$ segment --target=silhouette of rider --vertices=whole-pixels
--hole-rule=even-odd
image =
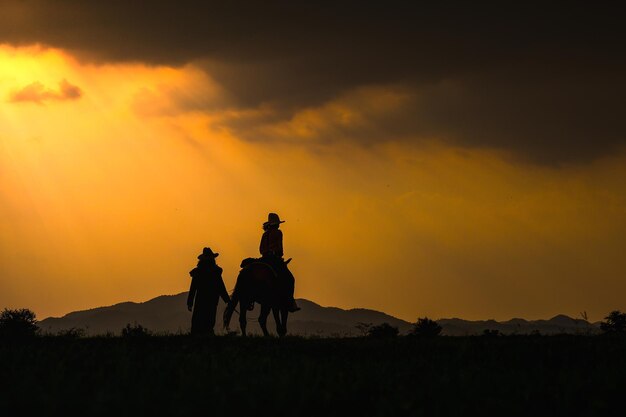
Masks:
[[[283,236],[282,232],[279,228],[282,222],[277,213],[268,213],[268,221],[263,224],[263,228],[264,232],[261,239],[260,246],[261,259],[266,262],[275,269],[276,274],[286,282],[288,291],[287,295],[290,299],[288,309],[291,313],[300,310],[295,301],[294,294],[295,279],[287,267],[283,259]]]
[[[197,256],[199,260],[197,265],[190,273],[192,278],[187,303],[188,310],[193,312],[191,326],[191,333],[195,335],[213,335],[216,316],[217,305],[220,297],[227,303],[231,302],[221,275],[223,270],[216,263],[215,259],[219,254],[213,252],[210,248],[205,247],[201,255]]]

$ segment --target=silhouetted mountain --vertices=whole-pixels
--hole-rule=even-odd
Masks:
[[[38,323],[43,331],[52,333],[71,328],[83,328],[88,335],[104,334],[108,332],[118,334],[127,323],[138,323],[154,332],[171,333],[187,332],[190,327],[191,314],[186,307],[187,292],[171,296],[160,296],[142,303],[125,302],[111,306],[70,313],[60,318],[48,318]],[[293,335],[322,336],[355,336],[361,334],[354,326],[359,322],[378,324],[386,322],[399,328],[401,332],[406,332],[412,327],[410,323],[378,311],[362,309],[345,310],[333,307],[324,307],[305,299],[297,299],[301,310],[290,316],[288,325],[289,333]],[[248,313],[248,330],[254,334],[261,334],[256,321],[259,311],[258,304],[253,311]],[[221,328],[221,318],[225,305],[220,302],[218,309],[218,322],[215,328],[219,334]],[[238,317],[236,314],[231,323],[231,330],[238,330]],[[271,314],[268,323],[268,329],[275,334],[275,326]]]
[[[548,320],[541,320],[529,321],[519,318],[515,318],[507,321],[499,322],[494,320],[478,321],[469,321],[456,318],[448,319],[441,319],[436,321],[443,327],[443,334],[455,336],[472,335],[477,335],[481,334],[486,330],[496,330],[503,334],[530,334],[534,332],[538,332],[543,335],[558,334],[583,334],[596,333],[599,329],[597,324],[593,324],[581,319],[574,319],[564,315],[558,315]]]
[[[72,328],[84,328],[87,335],[105,334],[109,332],[118,334],[127,323],[138,323],[156,333],[187,333],[190,327],[191,313],[186,310],[187,292],[178,295],[160,296],[142,303],[126,302],[115,305],[70,313],[60,318],[48,318],[38,323],[43,331],[53,333]],[[355,327],[357,323],[371,323],[375,325],[386,322],[399,328],[401,334],[411,330],[412,324],[381,312],[361,308],[346,310],[334,307],[324,307],[305,299],[297,299],[302,310],[290,316],[288,327],[290,334],[310,336],[356,336],[362,333]],[[527,334],[537,331],[543,334],[572,333],[597,333],[598,326],[579,319],[573,319],[564,315],[558,315],[549,320],[528,321],[518,318],[502,322],[493,320],[479,321],[469,321],[456,318],[436,320],[443,328],[443,335],[481,335],[486,329],[497,330],[503,334]],[[257,305],[253,311],[248,313],[249,329],[252,334],[261,334],[256,321],[260,309]],[[231,331],[239,328],[236,314],[231,324]],[[268,329],[275,334],[273,320],[270,315]],[[218,309],[218,319],[222,315],[224,304],[220,302]],[[220,333],[222,320],[218,320],[216,331]]]

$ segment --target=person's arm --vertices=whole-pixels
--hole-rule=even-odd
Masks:
[[[227,291],[224,283],[221,277],[220,277],[219,281],[220,289],[220,295],[223,300],[226,304],[230,303],[231,300],[229,295]]]
[[[282,231],[278,230],[277,231],[276,255],[282,258],[283,256],[283,236]]]
[[[190,274],[192,277],[190,288],[188,295],[187,302],[187,307],[189,311],[192,311],[193,306],[195,297],[197,290],[197,285],[195,276],[196,274],[197,269],[193,268],[195,269],[190,272]]]
[[[267,250],[267,232],[264,232],[261,239],[259,249],[260,255],[261,253],[262,257]]]
[[[229,296],[222,278],[222,270],[219,266],[217,269],[217,274],[218,292],[220,296],[224,301],[226,304],[230,303],[230,296]]]

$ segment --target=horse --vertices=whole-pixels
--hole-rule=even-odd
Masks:
[[[261,306],[258,321],[265,337],[269,335],[266,325],[269,312],[272,311],[275,320],[277,333],[281,337],[287,334],[288,301],[286,284],[271,266],[258,260],[247,265],[240,270],[231,298],[223,314],[224,329],[228,330],[232,315],[238,303],[240,305],[239,322],[242,336],[246,336],[246,314],[249,306],[256,302]]]

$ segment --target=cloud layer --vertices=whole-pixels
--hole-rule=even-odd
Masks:
[[[208,245],[219,251],[227,288],[233,288],[241,259],[257,253],[262,223],[270,210],[285,218],[285,247],[297,280],[297,295],[329,306],[374,308],[411,320],[421,316],[507,319],[511,317],[543,318],[586,310],[595,321],[612,309],[623,308],[626,270],[626,186],[626,154],[559,169],[508,163],[499,152],[435,143],[413,146],[414,134],[431,135],[435,111],[433,96],[459,96],[465,83],[441,82],[422,89],[420,95],[400,84],[355,87],[282,118],[279,104],[219,109],[230,95],[194,64],[179,68],[131,64],[99,66],[78,62],[67,52],[52,49],[0,47],[0,302],[0,306],[32,308],[40,317],[129,300],[139,301],[186,290],[198,250]],[[17,105],[4,100],[16,88],[38,81],[52,89],[64,77],[85,90],[85,98],[68,105]],[[210,125],[236,129],[237,136],[214,128]],[[407,109],[417,109],[413,122]],[[386,134],[400,139],[382,141]]]
[[[82,90],[78,87],[70,83],[64,79],[59,83],[58,90],[51,89],[46,87],[40,82],[34,82],[14,92],[10,96],[9,101],[14,103],[25,102],[32,102],[38,104],[42,104],[48,101],[63,101],[79,99],[82,95]]]
[[[85,60],[102,63],[130,61],[169,65],[192,63],[204,69],[228,94],[223,106],[241,110],[268,109],[261,118],[233,120],[225,126],[244,133],[294,121],[304,111],[319,110],[364,88],[400,89],[407,100],[393,113],[373,114],[366,133],[356,128],[319,132],[319,140],[418,141],[433,137],[463,146],[502,149],[537,162],[557,163],[588,160],[611,152],[626,141],[620,117],[626,109],[622,96],[626,95],[625,59],[620,50],[626,37],[620,14],[606,6],[594,8],[586,2],[501,4],[417,4],[401,2],[372,5],[354,1],[326,6],[288,2],[266,2],[258,3],[189,1],[173,7],[170,2],[151,2],[150,7],[124,2],[94,2],[66,1],[61,8],[57,2],[41,0],[26,2],[8,2],[0,19],[0,41],[18,45],[40,43],[70,50]],[[354,103],[356,113],[364,103]],[[205,110],[214,111],[214,101]]]

